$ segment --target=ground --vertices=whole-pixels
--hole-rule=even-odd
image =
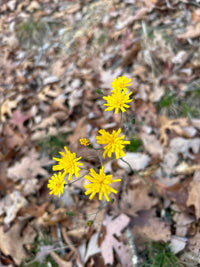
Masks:
[[[2,0],[0,11],[0,56],[1,60],[0,77],[0,168],[0,266],[57,266],[61,267],[82,266],[168,266],[199,266],[200,234],[199,236],[200,200],[199,194],[200,186],[200,70],[199,49],[200,27],[200,4],[194,0],[103,0],[99,1],[35,0]],[[47,184],[54,172],[52,168],[56,163],[53,157],[59,157],[65,146],[80,159],[83,164],[79,179],[74,176],[71,182],[65,175],[66,185],[64,191],[60,198],[50,194]],[[107,175],[113,175],[113,179],[122,179],[111,186],[119,193],[109,195],[110,203],[104,199],[100,202],[96,195],[91,201],[85,193],[86,180],[84,176],[93,167],[97,173],[101,164],[97,152],[102,160]],[[112,111],[106,111],[104,96],[111,95],[113,79],[124,76],[130,78],[132,85],[128,87],[132,101],[122,117]],[[103,151],[91,148],[104,148],[96,143],[96,137],[100,128],[110,132],[120,127],[125,138],[131,142],[124,147],[125,155],[122,159],[102,157]],[[89,147],[80,144],[80,138],[87,138],[93,146]]]

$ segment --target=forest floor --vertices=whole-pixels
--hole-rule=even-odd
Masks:
[[[200,2],[193,0],[81,0],[77,1],[57,0],[1,0],[0,17],[0,183],[0,267],[25,266],[37,267],[42,266],[77,267],[86,266],[102,267],[107,266],[150,266],[155,267],[200,266],[200,134]],[[76,180],[65,188],[64,192],[60,198],[49,194],[48,181],[53,174],[52,167],[55,163],[52,157],[58,157],[65,146],[79,157],[92,157],[82,161],[85,169],[98,168],[100,163],[95,151],[81,145],[78,139],[86,137],[95,146],[99,129],[110,131],[118,129],[121,124],[120,115],[105,111],[103,95],[111,94],[113,79],[123,76],[133,79],[130,88],[133,100],[122,121],[122,130],[130,144],[126,146],[125,163],[121,159],[107,158],[103,159],[106,173],[123,180],[112,186],[119,192],[110,196],[111,202],[99,201],[97,196],[92,201],[85,194],[86,179]],[[81,170],[79,174],[84,175],[85,170]]]

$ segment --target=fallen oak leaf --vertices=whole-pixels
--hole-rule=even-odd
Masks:
[[[17,111],[14,111],[12,118],[10,121],[11,124],[18,127],[19,131],[20,130],[23,134],[25,130],[24,125],[23,125],[26,120],[29,119],[30,116],[28,112],[26,115],[23,115],[20,110],[15,110]]]
[[[29,244],[33,242],[36,236],[36,233],[31,226],[28,226],[24,229],[25,224],[26,226],[26,221],[18,221],[6,232],[4,232],[4,227],[0,225],[0,249],[5,255],[9,255],[13,258],[14,262],[18,265],[20,265],[23,259],[27,258],[28,255],[24,249],[24,244]],[[23,229],[24,231],[22,232]]]
[[[34,150],[32,150],[28,155],[22,158],[20,162],[15,162],[17,163],[9,168],[8,167],[7,173],[8,177],[13,180],[15,181],[24,180],[22,179],[26,180],[31,178],[35,178],[39,175],[41,176],[48,177],[49,174],[48,173],[41,165],[41,160],[37,159],[39,158],[39,153],[38,153]]]
[[[114,257],[113,252],[113,248],[118,255],[122,264],[122,266],[129,266],[131,262],[131,256],[130,251],[129,251],[127,246],[121,242],[120,242],[113,236],[115,235],[120,238],[121,232],[128,224],[130,220],[129,217],[124,214],[122,214],[115,219],[114,220],[112,216],[106,215],[103,225],[106,227],[106,233],[105,238],[101,244],[101,249],[102,255],[104,259],[105,264],[111,264],[111,266],[114,262]]]

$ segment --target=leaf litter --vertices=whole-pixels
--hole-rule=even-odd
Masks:
[[[133,248],[128,237],[125,233],[125,229],[129,228],[137,250],[139,264],[145,264],[144,251],[146,242],[156,242],[170,244],[171,250],[178,258],[183,266],[195,266],[199,264],[199,230],[198,221],[200,217],[199,194],[200,147],[199,92],[199,35],[199,4],[194,1],[160,1],[156,0],[132,1],[111,0],[99,1],[30,1],[3,1],[1,5],[0,28],[0,56],[2,60],[0,74],[0,158],[1,162],[0,187],[0,266],[22,266],[33,261],[48,265],[52,262],[58,266],[71,266],[75,263],[79,266],[103,266],[107,264],[127,266],[134,266],[132,260]],[[131,151],[131,145],[125,157],[130,166],[120,160],[111,160],[107,163],[106,171],[123,180],[117,187],[119,194],[113,199],[115,203],[100,207],[97,198],[90,202],[84,196],[84,184],[82,180],[72,184],[66,194],[59,200],[50,198],[47,188],[47,182],[52,173],[52,161],[49,148],[45,146],[46,140],[54,140],[55,144],[49,144],[52,148],[61,146],[58,136],[63,134],[65,143],[78,154],[91,155],[85,148],[80,147],[79,139],[86,137],[95,145],[95,136],[100,128],[112,130],[120,123],[117,117],[104,112],[102,97],[98,92],[108,94],[112,81],[120,75],[132,78],[134,98],[125,123],[126,134],[131,139],[140,138],[142,143],[140,149]],[[31,252],[32,245],[41,232],[46,232],[50,240],[48,244],[38,244],[39,253]],[[93,152],[92,158],[87,160],[84,167],[89,169],[98,162]],[[93,222],[91,226],[87,226],[88,221]]]

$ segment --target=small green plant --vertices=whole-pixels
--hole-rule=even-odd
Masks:
[[[174,104],[175,104],[176,100],[176,97],[174,93],[172,93],[166,92],[162,98],[161,99],[157,106],[158,106],[159,109],[166,108],[168,108]]]
[[[143,144],[142,145],[142,140],[140,138],[136,137],[135,138],[131,138],[130,141],[130,145],[129,143],[126,147],[126,150],[130,152],[141,152],[143,148],[142,146]]]
[[[192,90],[185,93],[185,95],[181,97],[176,95],[175,93],[167,92],[164,95],[161,99],[156,105],[158,110],[160,114],[174,118],[187,116],[190,117],[196,117],[200,115],[199,107],[200,103],[200,89],[195,89],[197,90]]]
[[[52,245],[53,242],[46,232],[43,232],[41,235],[37,236],[37,237],[34,243],[32,243],[31,248],[28,253],[32,255],[30,257],[26,259],[26,262],[24,262],[19,266],[22,267],[28,267],[26,266],[33,267],[49,267],[50,265],[53,266],[57,267],[58,265],[51,256],[52,255],[47,255],[47,256],[42,263],[40,263],[37,261],[35,261],[36,256],[37,254],[40,250],[42,246],[45,246]]]
[[[153,242],[155,243],[148,243],[147,245],[147,249],[144,254],[143,252],[142,258],[145,258],[145,262],[140,266],[142,267],[181,267],[181,264],[180,264],[178,259],[177,258],[171,251],[168,244],[164,244]]]
[[[33,45],[40,46],[43,44],[44,40],[44,38],[47,32],[47,28],[45,23],[41,20],[35,21],[31,18],[30,20],[20,22],[16,27],[17,36],[20,42],[23,47],[29,47]]]

